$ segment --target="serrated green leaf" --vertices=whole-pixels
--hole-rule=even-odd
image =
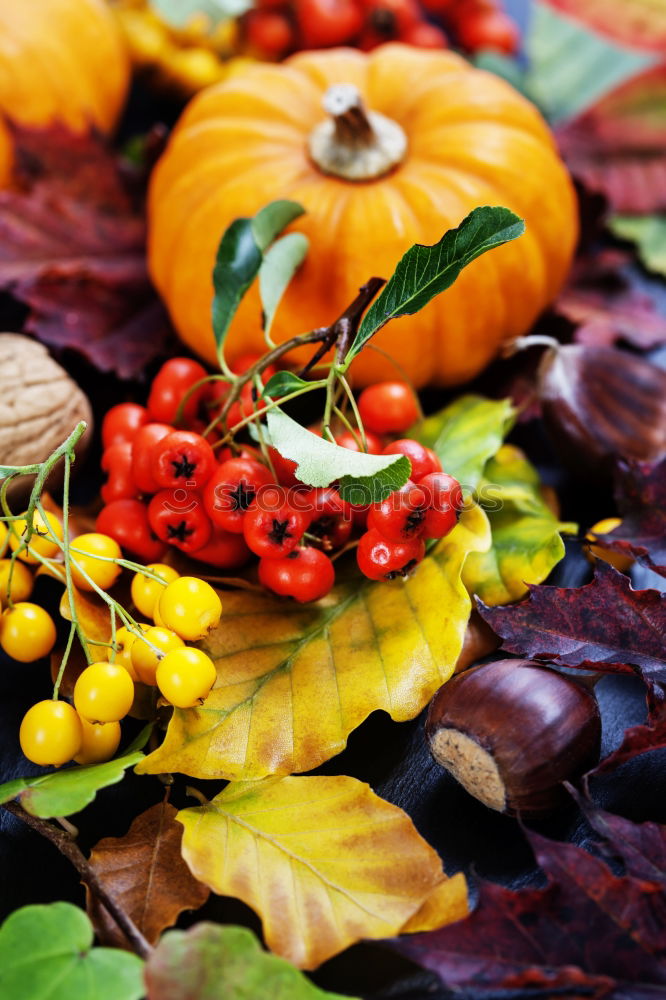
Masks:
[[[202,13],[209,17],[213,28],[222,22],[239,17],[254,6],[252,0],[151,0],[151,5],[164,20],[175,27],[184,27],[193,16]]]
[[[629,240],[636,244],[640,260],[647,269],[660,274],[666,276],[666,214],[656,214],[658,215],[642,216],[616,215],[610,218],[607,223],[612,232],[619,238]]]
[[[575,530],[575,526],[563,526],[542,498],[538,473],[520,450],[510,445],[504,445],[495,457],[488,462],[477,491],[477,497],[489,520],[492,536],[492,544],[490,550],[470,554],[463,569],[463,580],[470,593],[476,594],[488,605],[504,604],[524,596],[530,584],[541,583],[564,555],[564,545],[559,531],[565,527]]]
[[[83,766],[75,766],[45,775],[18,779],[0,785],[0,803],[18,798],[26,812],[41,818],[50,818],[56,816],[67,816],[80,811],[94,799],[98,791],[122,780],[125,770],[143,758],[144,753],[135,751],[105,763]]]
[[[144,996],[143,961],[136,956],[123,950],[93,947],[93,928],[84,912],[70,903],[59,902],[46,905],[30,905],[17,910],[7,918],[0,929],[0,996],[9,1000],[137,1000]]]
[[[304,233],[287,233],[266,251],[259,273],[259,286],[262,305],[262,314],[264,333],[269,335],[276,310],[286,289],[295,273],[307,254],[309,242]]]
[[[258,211],[251,221],[252,231],[256,243],[261,252],[265,252],[287,225],[305,213],[304,207],[299,203],[287,200],[276,200],[268,204]]]
[[[459,398],[443,410],[427,418],[412,428],[409,435],[435,450],[446,472],[453,476],[468,490],[474,491],[481,480],[486,463],[497,453],[506,435],[513,425],[516,411],[508,398],[497,401],[474,395],[467,395]]]
[[[376,332],[392,319],[418,312],[434,297],[452,285],[465,266],[484,253],[520,236],[525,230],[524,222],[507,208],[485,206],[474,209],[457,228],[446,232],[434,246],[413,245],[400,260],[393,275],[364,317],[347,356],[349,362]]]
[[[549,4],[532,3],[530,23],[525,42],[525,50],[529,65],[525,80],[528,93],[552,120],[560,121],[578,114],[616,86],[655,62],[654,56],[613,42],[586,28],[581,22],[557,13]]]
[[[297,463],[296,475],[301,482],[314,487],[325,487],[338,480],[340,495],[345,501],[356,504],[365,504],[379,502],[406,483],[411,470],[409,460],[404,456],[390,455],[373,455],[352,451],[329,442],[314,434],[277,408],[267,413],[268,441],[282,456]]]
[[[306,387],[311,384],[289,371],[279,371],[274,374],[265,385],[262,395],[274,398],[282,396]]]
[[[146,965],[146,980],[148,988],[148,1000],[193,1000],[237,1000],[345,1000],[342,996],[321,990],[288,962],[263,950],[249,929],[202,922],[187,931],[168,931],[162,939]]]
[[[240,218],[233,221],[223,235],[218,248],[213,274],[214,295],[212,309],[212,321],[218,353],[221,356],[226,335],[239,304],[259,273],[264,259],[264,253],[286,225],[305,212],[303,207],[295,202],[279,200],[268,204],[252,218]]]

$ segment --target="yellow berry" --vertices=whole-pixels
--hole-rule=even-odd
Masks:
[[[11,575],[11,585],[9,592],[12,602],[25,601],[31,594],[33,586],[33,578],[32,574],[26,565],[15,559],[13,571]],[[11,565],[11,559],[0,559],[0,597],[5,601],[7,600]]]
[[[20,728],[19,738],[22,751],[29,760],[41,766],[60,766],[74,758],[81,748],[82,738],[82,728],[80,719],[76,712],[66,701],[44,700],[32,706],[23,718]]]
[[[39,562],[39,555],[46,558],[51,558],[58,552],[59,548],[56,539],[62,541],[63,535],[61,523],[55,515],[46,510],[44,519],[39,511],[35,511],[32,520],[33,533],[27,548],[20,551],[18,558],[27,563],[35,564]],[[21,518],[11,523],[9,542],[12,551],[18,550],[23,543],[27,533],[28,525],[26,518]]]
[[[96,662],[87,667],[77,679],[74,690],[74,706],[77,712],[91,723],[106,723],[118,721],[126,715],[131,707],[134,697],[134,684],[128,672],[121,666],[105,662]]]
[[[174,632],[165,628],[154,626],[146,630],[144,637],[137,637],[132,645],[131,652],[132,663],[141,682],[154,686],[157,667],[162,655],[184,646],[183,640]],[[160,652],[158,653],[151,647],[156,647]]]
[[[165,586],[179,578],[179,574],[173,567],[160,563],[148,564],[145,568],[165,582],[163,584],[139,572],[133,577],[131,588],[131,596],[135,606],[142,615],[153,618],[157,602]]]
[[[122,552],[117,542],[109,536],[95,532],[80,535],[73,539],[70,548],[73,581],[79,589],[93,592],[94,588],[83,574],[85,573],[97,586],[106,591],[112,587],[121,571],[121,567],[111,560],[122,558]]]
[[[80,749],[73,759],[81,765],[87,765],[105,762],[112,758],[119,746],[121,735],[120,723],[116,721],[104,724],[92,724],[81,716],[82,737]]]
[[[46,656],[51,652],[56,640],[56,628],[50,615],[40,606],[29,602],[20,602],[4,611],[0,625],[0,644],[7,655],[20,662],[32,662]]]
[[[114,662],[126,669],[133,681],[138,681],[139,679],[131,659],[131,650],[136,637],[135,633],[131,632],[127,627],[121,626],[116,631],[116,653]],[[139,624],[139,628],[143,631],[151,626]]]
[[[216,670],[213,662],[203,651],[190,647],[183,648],[167,653],[157,667],[156,678],[159,689],[165,699],[178,708],[189,708],[201,703],[206,699],[216,680]]]
[[[169,584],[160,596],[158,603],[159,614],[165,626],[185,640],[194,641],[201,639],[219,624],[222,611],[222,603],[216,591],[206,582],[197,578],[185,576]]]
[[[600,541],[595,544],[590,545],[586,553],[591,562],[595,556],[620,571],[626,573],[633,564],[634,560],[631,556],[604,548]],[[586,535],[586,541],[594,541],[596,536],[610,533],[622,523],[620,518],[604,518],[591,527]]]

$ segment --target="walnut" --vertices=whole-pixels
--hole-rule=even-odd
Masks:
[[[85,420],[89,428],[77,448],[77,454],[87,443],[92,429],[92,412],[88,398],[62,367],[53,359],[42,344],[26,336],[14,333],[0,333],[0,465],[27,465],[44,461],[58,445],[63,442],[80,420]],[[32,482],[26,476],[11,484],[8,497],[13,506],[26,497]],[[48,484],[53,488],[54,483],[51,479]]]

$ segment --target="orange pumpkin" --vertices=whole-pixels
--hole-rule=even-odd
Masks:
[[[104,0],[4,0],[0,4],[0,186],[8,181],[12,156],[11,138],[1,119],[2,114],[21,124],[39,127],[59,121],[78,133],[91,124],[104,131],[111,129],[124,103],[129,81],[129,59],[114,16]]]
[[[561,288],[577,238],[577,209],[573,187],[546,125],[535,108],[505,81],[474,68],[455,54],[388,44],[367,55],[351,49],[299,53],[280,65],[257,64],[196,96],[185,111],[154,174],[150,194],[149,258],[152,274],[183,340],[209,362],[216,359],[211,325],[212,271],[217,245],[224,228],[236,217],[251,215],[272,199],[287,198],[303,203],[308,213],[292,225],[310,238],[310,253],[279,306],[272,333],[277,341],[332,321],[354,297],[360,284],[373,274],[388,278],[402,253],[415,242],[432,244],[479,204],[506,205],[526,220],[526,235],[474,261],[453,286],[416,315],[393,322],[374,339],[377,346],[397,360],[415,385],[460,383],[480,372],[505,340],[524,333]],[[228,358],[263,349],[258,292],[253,288],[244,300],[230,329]],[[394,366],[381,354],[366,349],[352,365],[357,385],[396,375]],[[327,122],[322,100],[334,116]]]

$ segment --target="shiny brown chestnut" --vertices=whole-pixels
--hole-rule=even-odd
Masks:
[[[666,372],[642,358],[614,347],[579,345],[560,345],[554,342],[540,360],[537,390],[546,427],[562,458],[581,479],[610,475],[616,458],[643,461],[658,461],[666,452]],[[530,337],[523,341],[528,346]]]
[[[426,735],[433,758],[451,773],[469,793],[490,808],[510,815],[537,813],[553,809],[567,800],[561,782],[579,777],[593,766],[599,758],[601,728],[600,713],[593,692],[569,677],[529,660],[505,659],[484,664],[455,676],[438,690],[431,703],[426,724]]]

